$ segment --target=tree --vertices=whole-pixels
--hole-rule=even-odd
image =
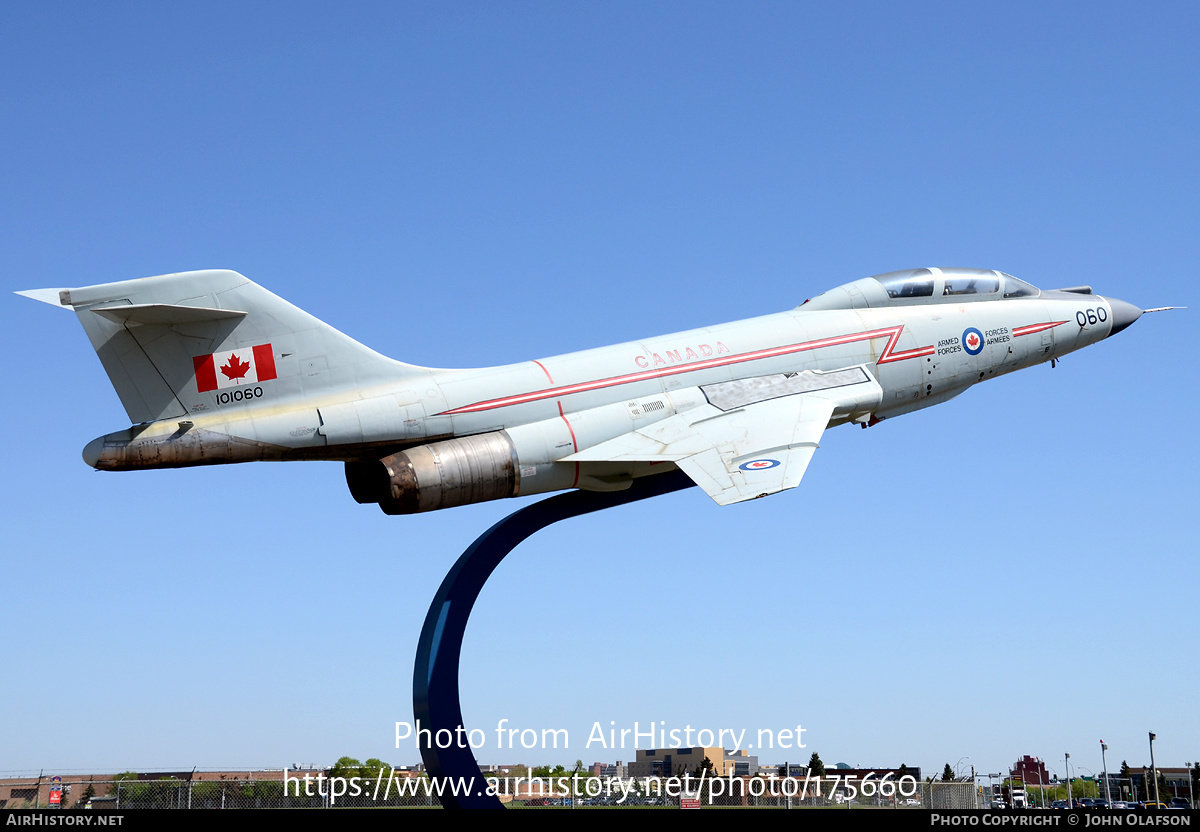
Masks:
[[[360,776],[368,780],[378,780],[384,774],[391,770],[391,767],[378,758],[369,758],[362,765],[359,772]]]
[[[342,756],[329,770],[328,775],[331,777],[350,777],[358,775],[358,771],[361,766],[361,762],[355,758],[347,756]]]
[[[810,773],[819,777],[823,777],[826,771],[825,766],[817,752],[814,751],[808,764],[808,768]]]
[[[108,791],[108,795],[115,795],[119,794],[119,785],[127,781],[138,781],[139,775],[135,772],[131,771],[127,771],[115,775],[112,779],[112,784]]]
[[[690,773],[693,782],[688,787],[692,789],[697,789],[700,783],[703,782],[703,789],[700,795],[703,799],[708,799],[712,797],[713,786],[712,781],[719,778],[715,770],[715,766],[706,754],[700,764],[693,769]]]
[[[357,777],[361,779],[374,781],[380,776],[380,772],[387,773],[391,768],[388,764],[377,758],[370,758],[364,762],[348,756],[342,756],[328,771],[328,776],[332,777],[347,778]]]
[[[949,782],[954,780],[955,778],[954,772],[949,763],[947,762],[944,767],[941,778],[942,782]]]
[[[1169,802],[1173,795],[1165,774],[1162,770],[1157,770],[1157,794],[1158,800],[1164,803]],[[1147,794],[1144,800],[1153,801],[1156,797],[1154,772],[1147,768],[1144,772],[1143,780]]]

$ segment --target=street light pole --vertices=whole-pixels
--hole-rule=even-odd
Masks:
[[[1068,792],[1068,809],[1074,809],[1071,785],[1070,768],[1069,762],[1070,754],[1066,752],[1064,758]]]
[[[1111,808],[1111,801],[1109,789],[1109,781],[1106,763],[1106,752],[1108,747],[1102,738],[1100,742],[1102,751],[1102,765],[1105,790],[1105,800],[1107,805]]]
[[[1160,802],[1156,768],[1154,758],[1153,743],[1157,736],[1153,732],[1149,732],[1149,742],[1151,761],[1151,773],[1154,783],[1154,798],[1156,803]]]

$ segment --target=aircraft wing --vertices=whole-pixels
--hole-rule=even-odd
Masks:
[[[768,495],[798,486],[822,435],[835,411],[848,412],[877,401],[883,392],[866,368],[854,367],[832,373],[804,373],[761,377],[702,387],[708,403],[564,458],[568,462],[604,462],[627,461],[673,462],[720,504],[725,505]]]

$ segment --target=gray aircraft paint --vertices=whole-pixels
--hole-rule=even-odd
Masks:
[[[352,495],[392,513],[423,511],[483,500],[573,488],[614,490],[628,487],[633,478],[681,468],[721,505],[767,495],[798,485],[826,427],[852,422],[866,425],[946,401],[982,380],[1051,360],[1100,340],[1136,321],[1140,308],[1092,294],[1089,288],[1041,292],[1009,275],[989,270],[930,268],[866,278],[835,288],[788,312],[507,366],[464,370],[433,369],[404,364],[376,353],[232,271],[189,272],[79,288],[35,290],[19,294],[75,310],[134,425],[88,443],[83,458],[103,471],[267,460],[344,460]]]

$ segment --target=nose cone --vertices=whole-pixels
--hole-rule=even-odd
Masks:
[[[1109,336],[1113,335],[1132,325],[1143,314],[1143,310],[1125,301],[1109,298],[1105,298],[1109,304],[1112,311],[1112,326]]]

